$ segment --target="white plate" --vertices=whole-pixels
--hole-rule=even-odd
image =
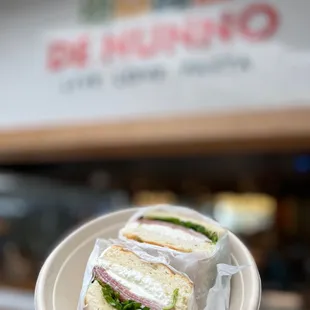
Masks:
[[[131,208],[106,215],[98,218],[84,225],[75,231],[59,244],[46,261],[42,268],[37,281],[35,293],[35,310],[76,310],[83,278],[84,272],[88,258],[93,248],[96,238],[113,238],[117,237],[118,231],[133,214],[138,209]],[[230,232],[230,239],[232,251],[232,258],[235,265],[251,265],[241,273],[233,277],[232,284],[230,310],[258,310],[261,297],[261,283],[257,268],[252,256],[240,240]]]

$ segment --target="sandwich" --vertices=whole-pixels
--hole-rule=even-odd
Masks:
[[[143,213],[143,215],[133,221],[129,221],[126,225],[120,232],[120,237],[123,239],[132,240],[143,243],[169,248],[176,251],[188,253],[201,251],[212,250],[218,241],[223,230],[222,228],[210,222],[205,221],[203,216],[200,218],[193,218],[180,212],[174,212],[174,208],[170,208],[170,210],[150,209]]]
[[[84,302],[86,310],[173,310],[186,310],[190,308],[191,302],[194,295],[194,286],[191,280],[186,276],[173,270],[165,264],[150,262],[142,259],[138,255],[124,247],[119,245],[114,245],[107,248],[98,259],[93,271],[93,277],[86,293]]]

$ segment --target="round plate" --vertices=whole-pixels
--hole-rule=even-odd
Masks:
[[[72,233],[57,246],[47,259],[42,268],[37,281],[35,293],[35,310],[76,310],[85,269],[88,258],[93,248],[96,238],[116,238],[119,230],[137,210],[136,208],[130,208],[103,216],[87,223]],[[234,234],[230,233],[230,240],[232,252],[232,260],[235,265],[245,265],[250,266],[232,278],[230,310],[255,310],[259,309],[261,294],[261,283],[257,268],[252,256],[244,245]]]

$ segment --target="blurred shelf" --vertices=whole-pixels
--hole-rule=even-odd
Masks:
[[[194,115],[171,117],[104,123],[72,125],[45,128],[21,129],[0,132],[0,163],[35,162],[49,162],[111,158],[166,156],[177,156],[195,155],[219,152],[268,151],[297,151],[310,149],[310,108],[288,108],[286,109],[237,113]]]
[[[302,295],[294,292],[269,291],[264,291],[262,297],[261,310],[299,310],[304,309]]]

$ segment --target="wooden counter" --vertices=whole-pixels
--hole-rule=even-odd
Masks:
[[[288,109],[211,115],[196,115],[118,122],[63,126],[35,129],[4,131],[0,132],[0,163],[49,162],[96,159],[116,157],[147,156],[168,156],[202,154],[213,152],[273,151],[310,150],[310,108],[292,108]]]

